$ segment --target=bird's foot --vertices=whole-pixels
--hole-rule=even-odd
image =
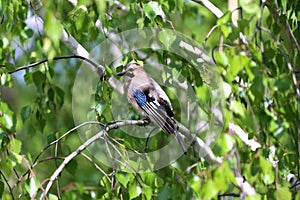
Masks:
[[[150,124],[151,120],[149,119],[151,118],[145,117],[141,119],[145,122],[144,123],[143,125],[145,126],[149,124]]]

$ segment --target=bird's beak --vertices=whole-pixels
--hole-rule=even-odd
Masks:
[[[117,75],[118,76],[123,76],[125,73],[125,71],[120,71],[122,72],[118,72]]]

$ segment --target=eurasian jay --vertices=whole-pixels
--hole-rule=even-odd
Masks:
[[[117,73],[118,76],[125,76],[124,90],[127,95],[128,100],[137,111],[142,115],[147,117],[163,130],[166,134],[174,134],[176,138],[184,153],[187,154],[187,151],[178,133],[178,125],[174,119],[174,115],[169,98],[163,90],[156,81],[151,78],[139,64],[133,63],[129,63],[123,68],[122,72]]]

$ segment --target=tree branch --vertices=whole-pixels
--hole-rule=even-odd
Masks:
[[[97,121],[88,121],[90,122],[85,122],[71,129],[61,136],[61,137],[54,141],[49,144],[41,150],[41,151],[36,157],[33,162],[33,163],[26,172],[19,177],[17,182],[13,185],[12,190],[22,181],[24,177],[28,174],[28,176],[29,176],[33,168],[37,166],[38,164],[43,162],[44,161],[52,159],[60,159],[62,158],[54,157],[46,158],[41,161],[38,161],[38,160],[43,153],[50,147],[53,145],[58,143],[58,142],[69,134],[73,132],[83,126],[92,124],[96,124],[104,126],[103,125],[103,124]]]
[[[81,59],[92,65],[93,67],[97,68],[98,66],[98,64],[97,64],[91,60],[85,57],[77,55],[71,55],[69,56],[58,56],[53,58],[52,60],[58,60],[67,59],[76,58]],[[35,67],[39,65],[49,61],[49,59],[44,59],[44,60],[34,63],[30,64],[26,66],[19,67],[17,68],[13,71],[7,72],[10,74],[12,74],[19,71],[29,69],[33,67]]]
[[[62,27],[62,31],[61,38],[62,41],[68,48],[70,50],[76,55],[81,55],[81,56],[93,61],[97,66],[96,68],[88,62],[88,64],[91,69],[92,70],[98,73],[101,79],[105,76],[105,68],[94,60],[93,59],[88,52],[72,35],[68,34],[66,30]],[[40,18],[42,22],[44,22],[45,12],[43,8],[42,10],[43,5],[41,1],[42,0],[32,0],[30,3],[30,4],[33,9],[35,14]]]
[[[69,162],[78,155],[90,145],[96,141],[100,139],[103,139],[104,134],[110,130],[118,128],[122,126],[129,125],[145,125],[147,122],[144,120],[137,120],[135,121],[128,120],[124,121],[118,121],[112,122],[106,125],[105,124],[104,130],[102,130],[79,146],[77,149],[67,156],[61,164],[55,171],[50,178],[48,183],[45,189],[40,197],[40,199],[44,199],[47,195],[53,183],[57,178],[62,171]],[[36,195],[37,194],[33,195],[36,196]]]
[[[250,147],[252,151],[254,151],[259,148],[261,148],[261,147],[260,143],[256,142],[254,139],[250,139],[249,141],[248,137],[248,134],[243,130],[242,130],[240,126],[233,124],[235,123],[230,122],[228,127],[228,131],[233,134],[237,135],[244,143]]]
[[[195,2],[200,4],[204,6],[218,18],[221,18],[223,16],[223,12],[221,10],[208,0],[192,0]]]

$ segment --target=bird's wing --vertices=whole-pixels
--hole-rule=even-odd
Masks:
[[[161,99],[156,99],[151,96],[148,91],[144,92],[143,91],[139,89],[133,88],[133,94],[135,99],[137,103],[146,113],[150,118],[152,120],[160,127],[162,128],[165,133],[170,133],[174,134],[174,130],[175,132],[177,130],[177,126],[175,120],[172,118],[174,114],[173,113],[171,109],[168,105],[169,105],[165,100]]]
[[[157,100],[153,99],[147,95],[148,94],[142,91],[143,90],[133,88],[133,94],[135,99],[137,103],[146,113],[150,118],[156,124],[163,129],[164,132],[170,134],[174,134],[176,139],[181,147],[185,155],[187,152],[182,140],[178,134],[178,128],[176,122],[173,118],[173,116],[170,116],[168,112],[169,112],[173,113],[170,107],[169,108],[167,102],[160,99]]]

